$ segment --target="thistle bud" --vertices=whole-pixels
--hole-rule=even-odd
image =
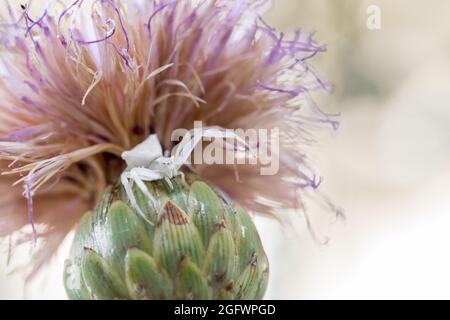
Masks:
[[[314,193],[321,183],[308,156],[315,131],[326,125],[337,128],[336,116],[325,113],[314,103],[311,93],[317,91],[329,92],[332,86],[317,75],[308,60],[326,49],[325,45],[315,41],[311,33],[300,31],[290,34],[277,31],[262,19],[270,0],[140,1],[94,1],[74,0],[64,5],[65,1],[53,2],[35,14],[29,5],[21,7],[8,0],[0,18],[0,187],[3,205],[0,214],[0,241],[6,238],[12,239],[9,252],[30,240],[34,240],[35,250],[27,271],[28,279],[34,277],[48,262],[68,233],[78,225],[71,255],[67,263],[64,278],[69,297],[74,299],[141,298],[155,299],[186,298],[256,299],[263,296],[267,282],[267,261],[254,225],[245,210],[280,219],[284,211],[303,213],[306,199],[322,199],[321,193]],[[277,158],[277,169],[266,176],[252,163],[218,165],[194,164],[191,168],[199,178],[186,177],[186,184],[181,178],[146,183],[153,201],[136,186],[134,177],[125,175],[125,187],[115,183],[128,168],[144,167],[154,160],[152,154],[162,155],[180,145],[171,136],[178,129],[191,130],[197,120],[206,126],[247,131],[277,128],[277,143],[270,142],[272,156]],[[130,156],[127,152],[153,136],[161,141],[161,149],[145,148],[144,159]],[[171,167],[157,178],[170,178],[178,172]],[[200,178],[217,186],[231,198],[209,188]]]
[[[268,262],[258,234],[251,218],[246,211],[229,200],[225,194],[215,190],[192,175],[185,180],[179,177],[171,179],[171,185],[163,180],[146,183],[147,187],[157,201],[152,204],[138,188],[132,188],[140,209],[147,215],[145,220],[132,208],[121,185],[108,187],[94,210],[85,214],[77,229],[70,257],[66,262],[64,277],[65,288],[70,299],[261,299],[265,292],[268,280]]]

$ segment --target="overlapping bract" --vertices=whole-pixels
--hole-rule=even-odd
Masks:
[[[234,204],[222,194],[216,192],[202,181],[188,179],[189,186],[179,179],[173,179],[173,189],[164,181],[146,183],[158,202],[155,206],[149,204],[144,194],[136,187],[135,192],[141,209],[146,212],[153,226],[140,217],[136,211],[131,208],[122,187],[109,187],[94,211],[86,213],[79,225],[74,241],[71,258],[67,261],[65,271],[65,284],[68,295],[73,299],[261,299],[265,292],[268,279],[268,262],[255,227],[249,215],[240,207]]]

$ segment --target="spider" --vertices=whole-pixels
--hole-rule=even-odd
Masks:
[[[137,186],[155,207],[157,207],[157,201],[150,193],[144,182],[149,181],[165,180],[168,184],[170,188],[174,188],[170,179],[180,175],[184,182],[184,175],[180,168],[184,165],[199,142],[204,138],[211,138],[234,139],[245,147],[245,151],[250,149],[246,141],[233,132],[224,129],[220,127],[208,127],[206,128],[195,128],[186,133],[181,141],[172,151],[170,156],[164,156],[161,144],[156,134],[152,134],[145,140],[130,150],[122,153],[122,158],[127,163],[127,167],[121,175],[121,182],[130,201],[131,205],[143,219],[152,224],[138,205],[132,190],[132,183],[135,183]],[[193,134],[193,139],[190,138]]]

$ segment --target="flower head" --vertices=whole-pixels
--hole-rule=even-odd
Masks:
[[[105,187],[119,176],[124,167],[120,155],[156,132],[165,149],[172,149],[171,132],[178,128],[191,128],[196,119],[210,126],[216,125],[228,128],[280,128],[280,171],[275,176],[260,176],[256,167],[246,166],[239,168],[239,183],[235,179],[234,166],[203,166],[196,168],[200,176],[221,188],[237,202],[255,212],[272,215],[285,208],[300,208],[302,191],[317,188],[318,180],[311,170],[303,151],[312,141],[311,133],[315,127],[325,124],[336,126],[336,122],[313,103],[310,93],[316,90],[330,90],[330,86],[318,78],[306,60],[325,50],[325,46],[313,41],[312,35],[298,31],[288,36],[268,26],[260,16],[267,1],[230,0],[176,1],[153,1],[75,0],[66,6],[55,0],[40,14],[32,16],[29,6],[9,9],[0,26],[0,154],[2,173],[0,182],[3,209],[0,215],[0,238],[13,233],[28,224],[43,226],[34,235],[45,240],[35,267],[42,265],[76,223],[83,212],[92,208]]]

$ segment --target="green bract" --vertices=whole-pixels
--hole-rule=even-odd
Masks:
[[[133,188],[140,207],[147,215],[152,224],[144,220],[130,206],[124,191],[119,185],[107,189],[94,211],[85,214],[77,229],[70,257],[66,263],[64,274],[64,283],[69,298],[74,299],[261,299],[266,291],[268,276],[268,262],[255,227],[247,212],[234,204],[223,194],[212,189],[205,183],[191,176],[184,182],[179,178],[171,179],[172,187],[165,181],[147,183],[147,187],[158,203],[152,205],[139,189]]]

